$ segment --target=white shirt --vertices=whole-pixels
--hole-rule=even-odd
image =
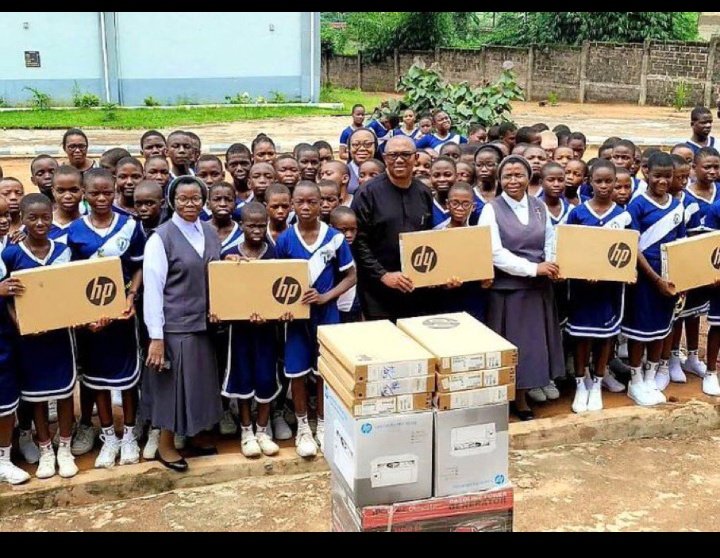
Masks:
[[[165,321],[164,316],[164,288],[166,283],[168,270],[168,262],[163,242],[158,235],[154,234],[148,240],[145,247],[143,267],[144,299],[143,298],[144,320],[151,340],[164,340],[163,330]],[[199,220],[192,223],[185,221],[174,212],[171,219],[201,258],[204,256],[205,241],[203,228]]]
[[[514,254],[503,247],[495,214],[492,204],[486,204],[481,214],[478,225],[490,227],[491,233],[493,256],[493,264],[499,269],[511,275],[523,277],[536,277],[538,265]],[[522,225],[527,225],[529,221],[529,203],[527,195],[519,202],[511,198],[503,192],[501,196],[508,204]],[[548,211],[546,210],[545,245],[545,253],[546,261],[552,261],[553,248],[555,232]]]

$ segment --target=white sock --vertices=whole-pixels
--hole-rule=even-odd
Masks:
[[[62,435],[59,439],[59,447],[70,447],[71,445],[72,437],[62,437]]]
[[[661,359],[659,363],[659,368],[668,368],[669,364],[669,361],[667,360]]]
[[[47,442],[39,444],[39,448],[41,452],[52,451],[52,442],[53,441],[49,440]]]
[[[267,433],[267,425],[265,426],[260,426],[258,423],[256,426],[256,433],[258,434],[263,433],[263,434]]]
[[[690,361],[699,361],[698,350],[693,350],[695,351],[688,351],[688,356],[687,360]]]
[[[648,362],[645,367],[644,376],[645,381],[654,381],[656,376],[659,364],[657,363]]]
[[[300,415],[296,414],[297,423],[298,431],[303,430],[308,431],[306,430],[310,430],[310,428],[307,414],[303,415]]]
[[[22,430],[22,429],[19,431],[21,436],[26,436],[31,438],[32,440],[32,430]]]
[[[250,425],[246,426],[242,426],[241,424],[241,435],[244,434],[248,435],[249,434],[253,434],[253,428],[251,423]]]
[[[102,427],[101,430],[102,434],[104,435],[106,439],[109,439],[116,438],[116,434],[113,426],[108,426],[110,427]]]
[[[680,351],[678,350],[672,350],[671,353],[671,358],[675,359],[679,359],[680,357]]]
[[[643,372],[641,367],[632,368],[631,369],[631,384],[639,384],[643,383],[644,379]]]
[[[11,446],[7,446],[9,447],[0,447],[0,461],[10,461],[11,450]]]
[[[584,377],[576,377],[576,387],[580,389],[585,387],[585,381]]]
[[[135,425],[124,425],[123,434],[123,440],[135,439],[134,438],[134,431]]]

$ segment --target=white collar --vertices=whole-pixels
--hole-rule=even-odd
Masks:
[[[182,218],[175,212],[174,212],[171,219],[174,224],[180,229],[184,229],[187,231],[196,231],[203,235],[202,227],[201,227],[199,218],[194,222],[190,223]]]
[[[515,200],[509,196],[504,192],[502,192],[501,196],[506,202],[510,207],[512,209],[525,208],[529,207],[528,195],[526,193],[522,200],[518,201]]]
[[[308,252],[313,253],[321,246],[328,231],[328,227],[326,223],[320,221],[320,227],[317,239],[315,243],[311,246],[306,244],[299,229],[299,225],[297,222],[294,226],[295,232],[298,239],[301,244]]]

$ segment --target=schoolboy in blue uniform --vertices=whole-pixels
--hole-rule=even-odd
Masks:
[[[55,201],[55,208],[53,212],[53,219],[48,236],[52,240],[65,244],[67,243],[67,234],[69,227],[73,222],[81,217],[80,206],[83,196],[82,175],[75,167],[68,165],[63,165],[58,168],[53,177],[52,194]]]
[[[448,196],[450,189],[456,182],[456,163],[452,158],[445,156],[440,156],[432,163],[431,170],[431,186],[434,196],[433,214],[432,218],[433,222],[433,229],[439,229],[446,228],[449,222],[450,216],[447,206]]]
[[[133,432],[137,408],[137,384],[140,378],[141,366],[138,349],[134,302],[142,280],[142,265],[145,237],[141,223],[112,211],[113,186],[111,175],[103,169],[93,169],[85,173],[85,197],[91,208],[91,213],[69,226],[68,241],[73,260],[85,260],[103,257],[120,257],[125,281],[127,305],[124,318],[112,321],[104,320],[89,329],[78,331],[78,347],[83,369],[82,383],[96,391],[96,399],[102,430],[103,447],[94,465],[99,468],[113,467],[119,451],[121,464],[136,463],[139,459],[139,448]],[[121,390],[125,425],[122,443],[116,438],[110,402],[110,390]]]
[[[307,401],[306,376],[312,372],[317,374],[317,326],[337,324],[340,320],[336,299],[356,284],[356,270],[350,249],[342,234],[318,220],[320,212],[320,192],[316,183],[300,182],[293,193],[293,205],[299,221],[279,237],[276,246],[277,257],[281,259],[304,259],[309,261],[311,289],[302,296],[303,304],[312,304],[310,320],[288,323],[287,330],[285,356],[285,374],[291,381],[292,396],[298,423],[296,438],[296,451],[302,457],[311,457],[317,454],[317,446],[312,436],[307,417]],[[318,377],[318,420],[316,434],[322,448],[324,433],[322,398],[322,380]]]
[[[670,155],[663,153],[654,153],[648,160],[648,189],[631,202],[628,209],[633,221],[633,227],[640,232],[638,261],[639,271],[637,284],[627,289],[625,315],[621,331],[629,340],[629,362],[631,369],[631,380],[628,391],[629,396],[639,405],[650,406],[665,402],[665,395],[657,388],[656,377],[664,340],[671,333],[677,296],[672,285],[662,278],[661,245],[686,237],[684,208],[681,202],[671,196],[669,192],[673,178],[673,162]],[[647,348],[647,362],[643,372],[642,363],[643,353]]]
[[[237,321],[230,324],[228,359],[222,389],[222,396],[239,400],[241,428],[241,451],[248,459],[262,455],[271,456],[278,453],[279,447],[272,440],[272,432],[269,427],[271,404],[281,392],[281,386],[277,374],[278,347],[277,342],[277,323],[267,322],[258,314],[249,321]],[[242,209],[243,242],[233,247],[223,258],[236,261],[270,260],[275,258],[275,250],[267,240],[268,214],[263,204],[252,202]],[[251,418],[251,403],[253,398],[257,404],[256,429],[254,433]]]
[[[603,410],[602,384],[610,358],[612,345],[611,340],[620,333],[623,316],[624,284],[613,282],[593,282],[570,280],[568,286],[569,302],[566,332],[575,339],[575,353],[576,393],[572,408],[575,413]],[[616,204],[613,199],[616,177],[616,170],[613,164],[603,160],[596,163],[592,169],[591,178],[594,194],[593,199],[573,209],[567,217],[567,224],[615,229],[631,228],[632,220],[630,214]],[[589,359],[592,350],[594,369],[593,378],[590,378]]]
[[[66,479],[78,473],[71,451],[72,426],[74,418],[72,397],[77,375],[73,334],[69,327],[33,335],[25,335],[17,338],[17,362],[19,370],[21,395],[23,400],[33,404],[37,439],[40,449],[40,459],[36,476],[42,479],[53,477],[59,464],[59,475]],[[71,255],[67,246],[49,239],[48,234],[52,221],[52,205],[49,199],[41,194],[31,194],[24,197],[20,207],[24,227],[27,234],[26,239],[17,244],[11,244],[2,252],[2,259],[7,275],[17,271],[67,263]],[[52,446],[47,417],[47,403],[53,400],[57,401],[60,437],[57,459]]]
[[[702,149],[707,147],[712,148],[716,148],[716,138],[711,136],[713,124],[713,116],[711,111],[705,107],[696,107],[691,114],[691,125],[693,132],[692,138],[684,144],[691,149],[695,155]]]

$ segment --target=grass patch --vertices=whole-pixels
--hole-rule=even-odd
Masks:
[[[343,103],[346,107],[341,110],[325,109],[309,107],[239,107],[235,106],[199,108],[154,109],[150,107],[130,110],[119,108],[113,110],[113,119],[108,119],[105,110],[54,110],[8,111],[0,112],[0,129],[65,129],[73,127],[87,128],[140,129],[156,128],[160,129],[193,125],[224,123],[236,121],[326,116],[347,116],[354,104],[361,103],[370,111],[388,97],[388,94],[368,93],[358,90],[324,87],[321,94],[321,103]]]

